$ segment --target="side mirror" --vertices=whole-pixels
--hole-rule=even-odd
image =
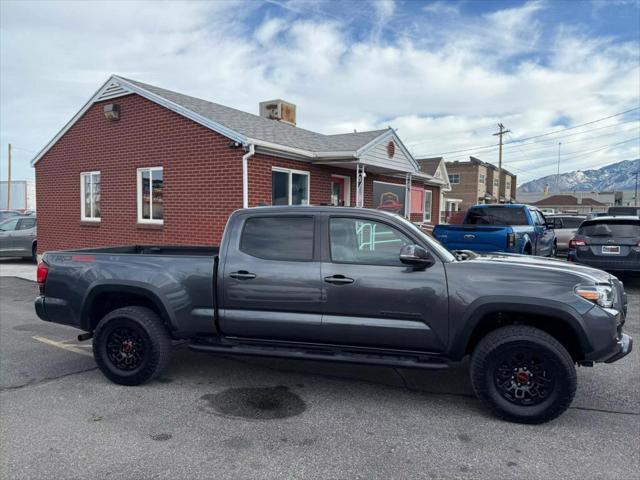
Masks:
[[[402,263],[410,265],[419,266],[425,268],[434,264],[434,259],[425,248],[415,244],[410,244],[402,247],[401,249],[399,258]]]

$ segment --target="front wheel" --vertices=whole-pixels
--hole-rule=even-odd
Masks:
[[[480,341],[473,353],[471,364],[471,380],[474,391],[483,405],[500,418],[516,423],[538,424],[552,420],[564,412],[570,405],[574,397],[577,385],[577,377],[574,362],[565,348],[552,336],[538,329],[527,326],[507,326],[491,332]]]
[[[169,363],[171,347],[171,339],[168,332],[161,319],[155,312],[145,307],[131,306],[115,310],[106,315],[99,323],[95,331],[93,342],[93,351],[95,360],[99,368],[106,377],[115,383],[125,385],[138,385],[160,375],[167,367]]]

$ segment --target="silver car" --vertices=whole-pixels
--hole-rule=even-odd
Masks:
[[[37,228],[35,216],[16,216],[0,223],[0,257],[24,257],[29,258],[35,261],[37,257],[37,242],[36,238]]]
[[[586,216],[577,215],[559,214],[555,215],[547,215],[546,217],[550,219],[554,219],[556,224],[555,232],[557,244],[557,252],[567,253],[568,249],[568,243],[575,235],[580,225],[586,218]]]

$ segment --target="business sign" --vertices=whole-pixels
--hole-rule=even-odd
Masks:
[[[373,208],[383,210],[401,215],[404,215],[405,211],[405,204],[406,188],[404,184],[393,184],[374,181],[373,184]]]

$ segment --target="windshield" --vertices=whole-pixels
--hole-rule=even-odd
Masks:
[[[409,221],[405,218],[398,215],[393,216],[413,231],[413,232],[427,243],[431,249],[437,252],[441,258],[445,261],[452,262],[456,260],[455,256],[446,248],[435,239],[419,229],[416,225]]]
[[[528,225],[527,217],[523,208],[508,208],[496,206],[497,207],[478,207],[469,209],[463,224],[476,225],[504,225],[508,226],[521,225]]]
[[[592,222],[585,222],[578,231],[578,234],[593,237],[611,237],[634,238],[640,239],[640,222],[632,220],[606,220],[608,221]]]

